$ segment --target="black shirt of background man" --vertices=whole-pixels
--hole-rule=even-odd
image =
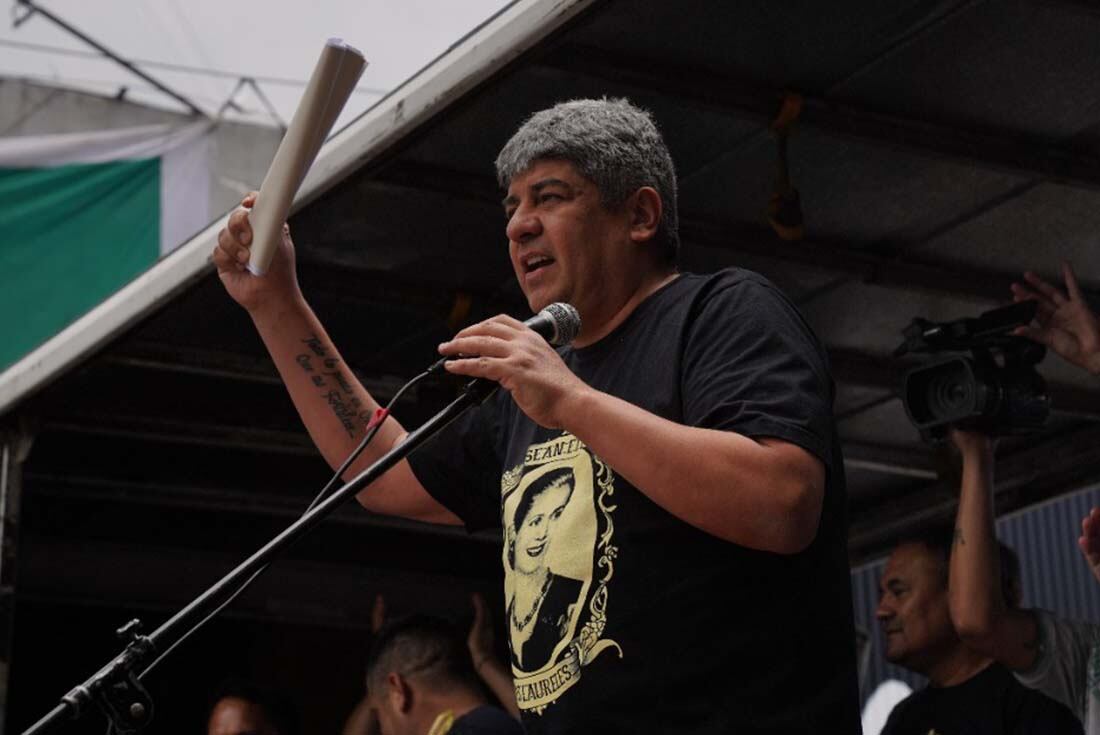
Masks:
[[[842,460],[832,418],[833,387],[824,350],[792,303],[764,277],[746,270],[732,269],[708,276],[683,274],[646,299],[621,325],[597,343],[581,349],[558,348],[564,362],[587,384],[680,424],[785,440],[805,449],[822,461],[828,473],[818,534],[806,550],[789,556],[764,552],[721,540],[678,520],[617,475],[606,505],[614,507],[610,522],[599,526],[616,548],[604,606],[604,638],[619,645],[622,655],[606,650],[584,667],[577,682],[541,712],[523,712],[528,733],[858,733],[860,729],[846,530],[846,501]],[[563,434],[532,423],[502,390],[409,457],[415,474],[432,496],[461,518],[471,530],[502,524],[502,472],[524,465],[527,448]],[[729,502],[753,512],[732,490]]]
[[[524,731],[519,722],[502,710],[496,707],[486,705],[474,709],[454,721],[447,735],[524,735]]]
[[[931,732],[943,735],[1079,735],[1083,732],[1081,723],[1068,708],[1036,690],[1025,687],[1002,665],[994,663],[964,683],[948,687],[926,687],[914,693],[895,707],[882,731],[882,735],[926,735]]]

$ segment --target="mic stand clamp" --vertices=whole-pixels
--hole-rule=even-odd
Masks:
[[[88,680],[65,695],[61,700],[70,707],[73,719],[79,718],[90,701],[94,701],[110,722],[112,732],[124,735],[136,733],[149,724],[153,715],[153,704],[151,696],[139,680],[137,674],[155,651],[152,641],[140,633],[141,621],[134,619],[116,631],[116,635],[127,644],[123,652]]]

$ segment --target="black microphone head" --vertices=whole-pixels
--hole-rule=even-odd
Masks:
[[[556,302],[547,306],[539,312],[539,316],[548,319],[553,326],[553,333],[546,338],[551,345],[559,346],[571,343],[581,329],[581,320],[578,312],[572,305],[562,302]]]

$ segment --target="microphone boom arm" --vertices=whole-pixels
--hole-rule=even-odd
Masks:
[[[60,703],[22,734],[41,735],[55,729],[65,720],[78,719],[93,700],[110,719],[113,731],[123,734],[140,732],[152,719],[152,700],[139,682],[140,677],[157,651],[166,651],[218,605],[227,593],[231,593],[254,574],[268,565],[275,556],[316,526],[341,503],[371,483],[448,425],[466,410],[482,402],[497,389],[498,385],[491,381],[478,379],[468,382],[460,396],[419,427],[407,435],[405,439],[262,547],[148,636],[141,636],[136,629],[140,624],[136,619],[118,631],[119,635],[131,639],[125,650],[91,677],[65,695]]]

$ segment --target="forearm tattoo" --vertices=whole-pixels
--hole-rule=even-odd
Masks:
[[[351,438],[355,438],[361,425],[369,421],[370,411],[365,408],[361,399],[356,395],[352,385],[339,367],[341,360],[331,356],[325,346],[317,336],[311,335],[301,341],[309,351],[297,355],[295,359],[302,370],[308,374],[312,384],[321,390],[321,394],[328,404],[334,415]]]

